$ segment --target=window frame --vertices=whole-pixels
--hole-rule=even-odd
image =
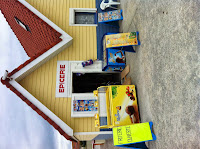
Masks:
[[[97,111],[81,111],[77,112],[73,111],[73,101],[76,100],[95,100],[93,99],[97,100],[97,96],[96,98],[93,93],[74,93],[73,95],[72,93],[71,102],[71,117],[94,117],[95,114],[99,112]]]
[[[95,8],[70,8],[69,11],[69,26],[97,26],[97,24],[75,24],[75,13],[78,12],[84,12],[93,13],[97,13],[97,9]]]

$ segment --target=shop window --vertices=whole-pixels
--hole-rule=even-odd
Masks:
[[[97,26],[97,12],[96,14],[97,9],[95,8],[70,8],[69,24],[71,26]]]
[[[94,117],[94,116],[97,112],[98,110],[97,103],[97,99],[98,98],[94,97],[93,93],[83,93],[85,94],[80,93],[78,94],[73,94],[72,96],[71,105],[72,103],[71,108],[71,117]]]
[[[81,12],[75,12],[75,24],[96,24],[96,18],[95,20],[96,14],[96,13]]]

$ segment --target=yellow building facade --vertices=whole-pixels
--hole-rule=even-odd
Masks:
[[[57,116],[70,127],[73,129],[74,133],[79,132],[99,132],[99,128],[95,128],[95,121],[94,117],[75,118],[71,117],[71,98],[56,98],[55,94],[56,86],[57,61],[83,61],[89,59],[97,59],[97,45],[96,30],[96,26],[69,26],[69,15],[70,8],[96,8],[95,4],[95,0],[36,0],[38,1],[31,0],[27,0],[27,2],[53,22],[73,38],[73,42],[71,46],[44,64],[19,82],[21,86],[22,86]],[[80,134],[74,137],[80,140],[89,140],[93,139],[96,135],[87,133],[87,135],[82,135]]]

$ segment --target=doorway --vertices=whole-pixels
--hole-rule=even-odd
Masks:
[[[72,93],[91,93],[95,90],[97,90],[97,88],[101,86],[112,85],[119,85],[121,80],[120,75],[120,73],[102,73],[98,72],[96,73],[73,73],[72,76],[73,77],[72,82]]]

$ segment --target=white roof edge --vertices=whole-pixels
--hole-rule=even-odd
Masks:
[[[35,67],[37,67],[37,68],[54,56],[58,54],[60,52],[66,48],[71,45],[72,41],[72,38],[69,38],[60,42],[56,45],[44,53],[34,60],[18,71],[11,76],[11,78],[16,79],[14,80],[18,79],[20,80],[24,77],[20,78],[20,77],[27,74],[27,75],[36,69]]]
[[[10,83],[13,87],[17,90],[32,103],[45,114],[52,120],[66,133],[70,136],[73,136],[73,129],[70,127],[59,118],[51,111],[39,101],[33,96],[25,89],[18,83],[14,80],[11,80]]]

